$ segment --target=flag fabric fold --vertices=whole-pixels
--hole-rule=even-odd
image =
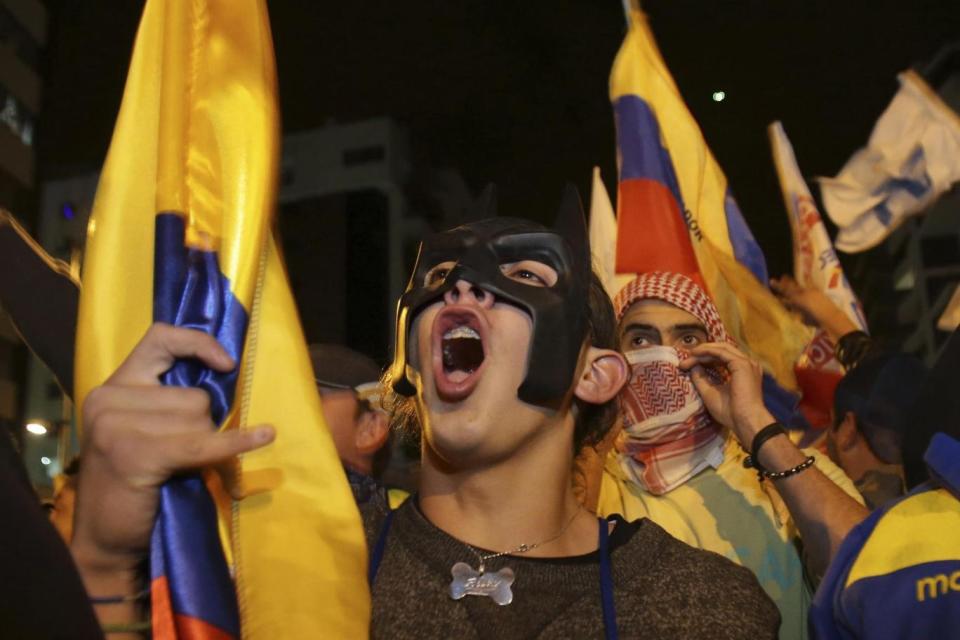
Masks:
[[[760,361],[769,375],[765,385],[781,412],[778,419],[790,420],[788,399],[797,388],[793,366],[812,333],[792,316],[767,288],[767,270],[763,254],[732,197],[727,181],[662,59],[644,14],[634,8],[630,13],[630,28],[611,70],[610,95],[616,121],[619,173],[616,267],[617,273],[641,273],[655,270],[682,272],[705,286],[735,341]]]
[[[609,296],[613,299],[621,288],[631,280],[631,276],[616,273],[616,251],[617,223],[609,195],[602,180],[599,167],[594,167],[591,194],[589,229],[589,236],[594,270],[600,278]]]
[[[858,252],[872,248],[881,242],[910,216],[920,213],[960,179],[960,118],[916,72],[907,71],[899,74],[900,89],[875,125],[866,147],[857,151],[844,166],[835,178],[819,178],[824,209],[839,229],[836,241],[836,248],[845,252]]]
[[[861,305],[849,284],[807,185],[798,166],[793,148],[780,122],[773,122],[768,128],[774,162],[784,199],[793,239],[794,257],[794,278],[800,286],[820,289],[860,330],[867,331],[867,326]],[[829,425],[835,388],[844,374],[844,369],[835,356],[835,345],[823,330],[818,330],[799,358],[795,370],[802,393],[800,407],[809,423],[816,428],[823,428]]]
[[[180,361],[162,377],[163,384],[199,387],[209,392],[213,421],[225,430],[271,423],[278,433],[274,445],[242,457],[229,480],[249,496],[231,504],[211,472],[178,477],[163,485],[150,555],[153,637],[191,639],[305,637],[321,631],[339,637],[365,637],[369,618],[365,547],[360,519],[322,415],[302,332],[272,230],[279,156],[279,124],[272,39],[264,0],[148,0],[140,23],[122,103],[88,227],[76,351],[76,404],[119,366],[153,321],[205,331],[215,337],[240,365],[231,373],[216,373],[193,361]]]

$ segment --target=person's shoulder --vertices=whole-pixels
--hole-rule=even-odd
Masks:
[[[716,637],[775,637],[780,621],[779,611],[764,591],[751,571],[714,552],[696,548],[677,540],[652,521],[644,519],[631,523],[638,528],[629,542],[621,548],[614,561],[614,571],[618,578],[626,578],[621,583],[633,597],[644,599],[644,606],[650,606],[651,593],[656,605],[673,617],[688,616],[696,621],[695,626],[683,631],[700,637],[698,629],[724,629]]]
[[[876,511],[847,535],[820,586],[811,609],[811,623],[821,638],[838,638],[838,628],[852,629],[865,636],[883,631],[893,633],[888,637],[938,637],[945,629],[960,626],[960,603],[955,586],[960,577],[960,537],[945,532],[960,531],[960,501],[946,489],[926,486]]]
[[[909,494],[883,510],[864,539],[846,581],[847,585],[868,577],[893,573],[907,567],[950,560],[960,562],[960,536],[944,534],[960,530],[960,501],[947,490],[942,488],[931,488]]]
[[[365,502],[357,504],[361,517],[368,545],[371,549],[375,544],[379,536],[384,525],[387,516],[391,510],[391,506],[386,496],[385,492],[378,492]]]
[[[635,522],[641,535],[635,535],[631,541],[637,553],[651,554],[655,551],[656,565],[670,572],[688,569],[704,574],[728,575],[737,580],[745,578],[755,583],[752,572],[717,553],[689,545],[674,537],[653,521],[646,519]]]

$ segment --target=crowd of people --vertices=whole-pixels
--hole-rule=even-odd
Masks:
[[[338,345],[316,345],[310,350],[325,419],[362,516],[370,554],[373,637],[469,637],[848,638],[951,637],[960,627],[960,442],[954,383],[960,340],[955,334],[931,372],[912,356],[884,352],[831,309],[829,299],[786,278],[771,283],[787,304],[829,332],[848,371],[835,393],[834,420],[817,447],[801,448],[763,403],[762,368],[733,341],[705,288],[687,273],[639,273],[612,301],[594,273],[579,196],[567,189],[553,228],[498,214],[488,196],[482,220],[425,238],[407,290],[399,301],[397,347],[386,373],[368,357]],[[51,587],[62,606],[52,637],[136,637],[149,632],[143,573],[160,486],[173,475],[269,445],[276,435],[270,425],[243,432],[215,432],[204,392],[160,385],[156,378],[178,359],[192,358],[222,372],[236,366],[215,339],[201,332],[157,324],[84,406],[84,448],[61,482],[47,522],[9,457],[3,480],[4,511],[22,524],[2,528],[3,582],[23,590]],[[405,492],[382,482],[397,437],[420,441],[420,461]],[[4,612],[7,628],[38,637],[35,606]],[[42,577],[25,572],[23,557],[41,558]]]

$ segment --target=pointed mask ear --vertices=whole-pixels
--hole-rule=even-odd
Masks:
[[[554,231],[566,240],[572,251],[574,258],[582,265],[590,265],[590,253],[585,216],[578,191],[573,184],[568,183],[564,188],[560,205],[554,225]]]
[[[495,217],[497,216],[497,186],[493,183],[488,183],[475,202],[472,219],[478,220]]]

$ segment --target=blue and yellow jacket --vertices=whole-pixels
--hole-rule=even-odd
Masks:
[[[934,480],[918,487],[907,496],[875,512],[850,532],[837,554],[817,592],[810,614],[810,625],[815,637],[824,640],[860,638],[879,639],[910,638],[960,638],[960,441],[938,432],[933,438],[924,458]]]

